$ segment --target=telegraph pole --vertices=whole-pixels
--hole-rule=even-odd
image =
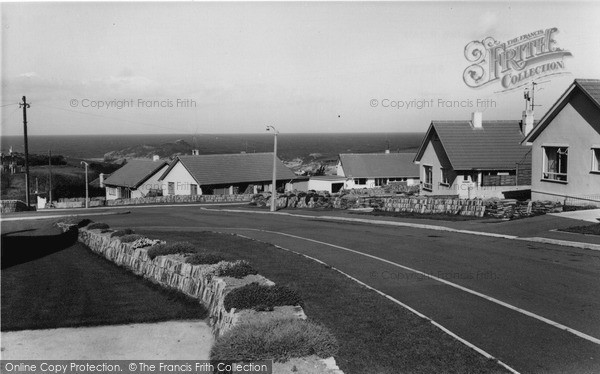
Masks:
[[[26,102],[26,98],[24,95],[22,98],[23,102],[18,105],[23,108],[23,114],[24,136],[24,141],[25,163],[25,168],[26,176],[25,174],[26,196],[26,202],[28,209],[30,206],[29,181],[29,174],[28,151],[28,146],[27,123],[27,109],[31,105]]]
[[[52,171],[51,154],[51,150],[48,151],[49,159],[49,199],[49,203],[52,204]]]

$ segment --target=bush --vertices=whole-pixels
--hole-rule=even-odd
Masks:
[[[114,232],[113,230],[109,229],[103,229],[99,232],[103,233]],[[112,238],[112,233],[111,236]]]
[[[210,359],[216,361],[232,360],[237,361],[251,361],[272,359],[278,362],[284,362],[290,359],[316,355],[322,358],[327,358],[337,354],[339,347],[337,340],[325,326],[309,321],[297,319],[282,319],[258,324],[242,324],[235,327],[217,339],[211,350]]]
[[[142,235],[136,234],[127,234],[129,235],[124,235],[119,237],[119,240],[123,243],[131,243],[136,241],[137,240],[144,238]]]
[[[71,225],[74,225],[80,228],[84,227],[94,222],[89,219],[83,219],[76,217],[67,217],[66,219],[62,219],[56,222],[59,223]]]
[[[87,226],[87,229],[109,229],[110,227],[108,224],[104,223],[92,223]]]
[[[188,242],[174,242],[170,244],[162,243],[152,246],[148,251],[148,256],[152,259],[158,256],[164,255],[175,254],[183,254],[192,253],[196,252],[196,247]]]
[[[284,286],[271,286],[261,285],[254,282],[244,286],[233,290],[226,295],[224,302],[225,309],[229,311],[231,308],[242,309],[250,309],[257,306],[266,307],[270,307],[290,305],[303,305],[303,301],[297,292]]]
[[[157,239],[151,239],[144,237],[140,237],[142,238],[139,238],[133,242],[131,248],[133,249],[149,247],[161,244],[165,244],[165,242]]]
[[[194,265],[205,264],[209,265],[216,264],[222,261],[226,261],[224,257],[218,254],[212,253],[196,253],[186,258],[186,262]]]
[[[130,229],[123,229],[115,231],[111,235],[111,237],[122,237],[122,236],[134,234],[134,231]]]
[[[234,262],[229,266],[223,267],[217,271],[215,275],[225,277],[242,278],[249,275],[257,274],[257,272],[247,261],[242,260]]]

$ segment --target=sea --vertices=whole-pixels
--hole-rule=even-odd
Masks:
[[[140,145],[157,145],[183,140],[198,149],[201,154],[221,154],[247,152],[273,152],[273,134],[209,134],[195,135],[183,134],[111,135],[33,135],[28,138],[29,153],[46,154],[51,150],[52,154],[81,159],[102,159],[106,153]],[[290,161],[298,158],[302,160],[320,160],[335,159],[339,153],[360,153],[383,152],[388,149],[392,152],[416,152],[424,136],[424,133],[321,133],[301,134],[278,134],[278,156],[285,161]],[[6,154],[11,146],[14,152],[24,152],[24,136],[14,136],[1,136],[1,151]]]

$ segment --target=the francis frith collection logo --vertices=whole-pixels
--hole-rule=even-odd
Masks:
[[[558,30],[557,28],[549,28],[544,30],[542,29],[520,36],[502,43],[490,36],[480,41],[471,41],[465,48],[464,53],[467,60],[473,64],[466,68],[463,74],[463,80],[469,87],[477,88],[494,83],[499,83],[504,91],[518,88],[531,81],[545,76],[566,73],[564,57],[573,56],[570,52],[557,47],[554,37]]]

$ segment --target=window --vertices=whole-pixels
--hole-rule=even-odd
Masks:
[[[365,178],[355,178],[354,181],[355,184],[358,185],[366,185],[366,183],[367,179]]]
[[[600,174],[600,147],[598,148],[592,148],[592,167],[591,171],[594,172],[599,172]]]
[[[190,184],[190,195],[194,196],[198,194],[198,186],[195,184]]]
[[[168,182],[168,195],[174,195],[175,193],[175,183],[173,182]]]
[[[542,180],[559,181],[567,182],[568,147],[542,147],[544,152],[544,162]]]
[[[375,181],[375,186],[382,186],[386,185],[388,181],[387,180],[386,178],[376,178]]]
[[[108,193],[111,196],[115,196],[116,194],[116,188],[109,187],[108,189],[107,187]]]
[[[432,191],[433,182],[432,179],[432,166],[423,165],[424,171],[424,180],[423,187],[425,190]]]
[[[449,186],[450,185],[449,180],[449,172],[447,169],[441,168],[441,180],[440,184],[447,186]]]

